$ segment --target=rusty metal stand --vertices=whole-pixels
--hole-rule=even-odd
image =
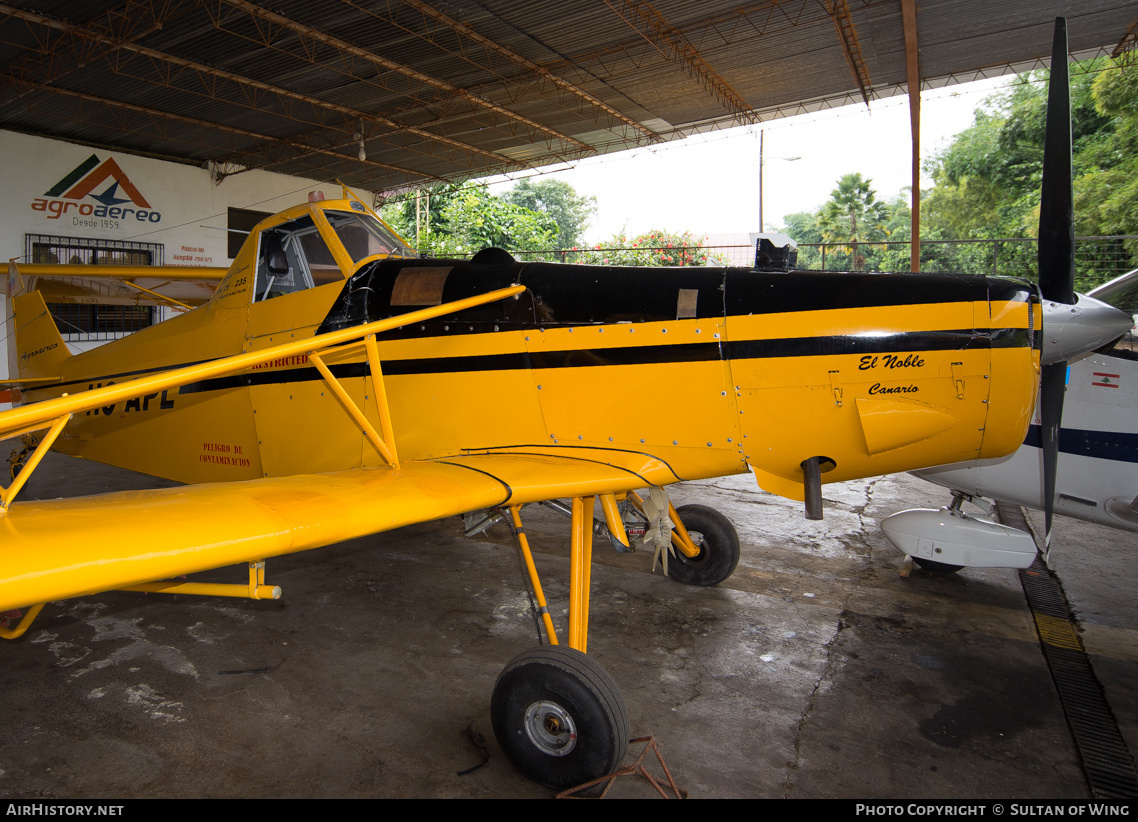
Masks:
[[[688,793],[677,786],[659,750],[654,737],[649,736],[630,740],[630,745],[642,742],[646,744],[634,763],[605,776],[585,783],[557,794],[556,799],[577,798],[592,798],[605,799],[618,777],[640,775],[650,783],[662,798],[688,799]],[[653,751],[671,789],[672,797],[667,793],[659,780],[651,775],[643,762],[650,748]],[[593,797],[580,795],[603,783],[607,783],[599,796]]]

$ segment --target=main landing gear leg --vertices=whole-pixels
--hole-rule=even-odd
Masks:
[[[615,683],[602,667],[586,656],[591,568],[593,501],[592,496],[573,498],[568,647],[558,644],[516,506],[510,509],[520,545],[551,644],[535,647],[515,657],[502,671],[495,686],[491,704],[491,716],[496,738],[512,764],[527,777],[552,788],[565,789],[603,776],[619,768],[629,741],[629,721],[626,706]]]

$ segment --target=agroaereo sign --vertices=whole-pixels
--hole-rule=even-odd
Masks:
[[[69,216],[75,226],[110,229],[121,229],[126,221],[156,224],[162,220],[162,214],[154,209],[113,158],[100,161],[97,155],[92,155],[66,175],[40,197],[34,199],[29,208],[45,214],[46,219],[55,220]]]

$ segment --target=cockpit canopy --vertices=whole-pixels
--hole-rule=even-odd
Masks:
[[[300,216],[260,230],[257,239],[257,262],[254,301],[260,301],[346,279],[364,260],[371,258],[413,257],[414,253],[397,235],[355,201],[327,203],[328,208],[313,207]]]

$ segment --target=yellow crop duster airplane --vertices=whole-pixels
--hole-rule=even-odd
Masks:
[[[701,505],[677,513],[655,490],[643,501],[634,490],[751,470],[769,492],[806,500],[809,515],[820,516],[821,483],[1009,454],[1023,442],[1040,384],[1041,311],[1034,287],[1015,280],[943,275],[786,272],[757,268],[629,268],[518,262],[500,249],[486,249],[469,261],[420,258],[346,189],[343,199],[311,202],[279,213],[256,226],[209,300],[196,309],[81,355],[69,355],[37,287],[53,274],[92,277],[90,268],[11,266],[7,283],[16,315],[11,378],[20,384],[23,405],[0,414],[0,436],[25,438],[24,468],[0,497],[0,610],[30,607],[19,633],[45,602],[113,589],[224,593],[223,587],[161,580],[234,563],[251,564],[246,596],[274,596],[264,579],[264,559],[411,524],[496,506],[512,516],[550,641],[513,659],[500,675],[491,701],[495,733],[511,761],[529,777],[560,788],[598,777],[620,765],[630,726],[620,692],[603,669],[586,656],[594,500],[598,496],[609,531],[625,545],[629,501],[642,504],[641,524],[673,536],[669,575],[700,585],[726,580],[738,558],[738,539],[728,521]],[[13,501],[47,448],[188,483],[186,487],[47,502]],[[521,527],[520,506],[560,498],[573,500],[568,645],[559,645]],[[186,268],[101,270],[153,295]]]

